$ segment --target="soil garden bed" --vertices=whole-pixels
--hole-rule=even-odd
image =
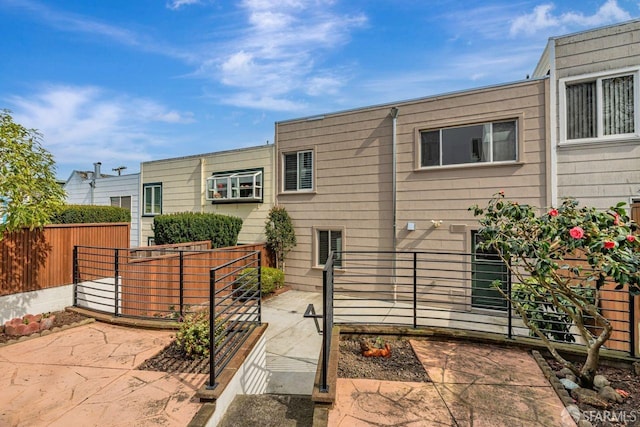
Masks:
[[[66,311],[57,311],[49,313],[55,316],[52,327],[51,327],[50,331],[54,331],[58,328],[68,325],[70,326],[87,320],[90,318],[77,313]],[[23,337],[14,336],[6,334],[3,326],[0,330],[0,344],[3,344],[15,341]],[[27,337],[37,335],[35,336],[40,336],[42,332],[37,332],[30,335],[24,335]]]

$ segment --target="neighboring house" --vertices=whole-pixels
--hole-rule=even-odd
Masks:
[[[550,90],[552,169],[557,180],[552,187],[554,198],[575,197],[582,203],[604,209],[621,201],[629,203],[640,202],[640,19],[624,23],[564,36],[551,38],[535,71],[534,76],[550,75]]]
[[[73,171],[63,187],[67,195],[66,202],[70,204],[116,206],[128,209],[131,213],[131,224],[130,243],[131,247],[139,247],[139,230],[140,220],[139,209],[140,173],[117,176],[101,174],[101,163],[94,163],[94,171]]]
[[[140,242],[144,245],[153,244],[153,219],[154,215],[183,212],[205,212],[236,216],[243,220],[243,226],[239,236],[239,243],[256,243],[265,241],[264,231],[266,218],[274,203],[274,145],[264,145],[255,147],[145,162],[141,164],[141,187],[142,201]]]
[[[298,243],[287,258],[287,283],[300,289],[316,290],[322,287],[322,268],[330,250],[364,251],[425,250],[471,252],[473,234],[479,225],[468,208],[475,203],[482,204],[499,190],[504,190],[508,198],[539,206],[550,205],[547,127],[547,107],[548,79],[543,78],[324,115],[276,123],[278,178],[278,204],[286,208],[293,220]]]

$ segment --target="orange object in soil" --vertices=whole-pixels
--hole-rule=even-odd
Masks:
[[[386,343],[383,348],[369,348],[368,350],[364,350],[362,354],[366,357],[391,357],[391,349],[390,344]]]

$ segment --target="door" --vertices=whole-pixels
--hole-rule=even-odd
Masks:
[[[507,301],[492,284],[496,280],[500,280],[502,289],[506,292],[510,275],[506,266],[496,253],[492,251],[485,251],[475,248],[479,241],[480,237],[476,231],[472,231],[471,237],[472,241],[472,308],[478,308],[500,310],[506,310],[507,306]]]

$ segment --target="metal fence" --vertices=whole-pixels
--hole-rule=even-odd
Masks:
[[[531,337],[531,333],[508,300],[495,288],[499,285],[507,295],[525,297],[524,290],[497,256],[485,253],[431,252],[374,252],[346,251],[331,254],[325,266],[323,291],[324,301],[323,358],[321,390],[326,391],[326,371],[331,343],[331,329],[333,324],[389,325],[414,328],[438,328],[470,331],[500,335],[508,338]],[[609,319],[614,331],[604,347],[633,355],[637,354],[636,329],[638,304],[625,288],[616,291],[615,284],[607,284],[597,292],[585,280],[589,275],[587,270],[582,279],[576,279],[576,287],[595,303],[605,318]],[[527,309],[529,316],[535,316],[548,339],[569,343],[584,343],[584,338],[565,313],[553,309],[544,297]],[[586,315],[583,320],[592,334],[599,334],[600,328]],[[577,259],[569,261],[576,265],[585,261]]]

